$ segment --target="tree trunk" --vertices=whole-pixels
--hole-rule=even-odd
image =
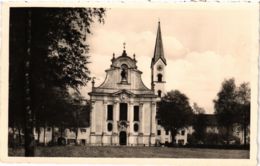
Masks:
[[[78,132],[79,124],[79,120],[78,109],[76,112],[76,134],[75,132],[76,138],[76,145],[78,145],[77,138],[78,140]]]
[[[41,128],[39,127],[38,126],[37,135],[38,143],[40,143],[40,132]]]
[[[44,123],[44,128],[43,139],[44,143],[43,141],[45,147],[46,145],[46,123]]]
[[[62,134],[63,134],[61,125],[60,128],[60,136],[62,139]]]
[[[227,145],[231,144],[230,143],[229,141],[230,133],[230,126],[227,127],[226,137],[227,141]]]
[[[54,140],[55,137],[54,136],[55,133],[54,132],[54,126],[52,124],[52,140],[51,141],[53,146],[55,141]]]
[[[15,148],[16,147],[15,134],[15,125],[13,123],[12,127],[12,131],[13,133],[12,137],[13,143],[11,144],[12,148]]]
[[[21,131],[21,129],[19,125],[18,126],[18,144],[19,146],[22,145]]]
[[[76,135],[75,139],[76,143],[75,141],[76,145],[78,145],[77,138],[78,140],[78,127],[76,127],[75,137]]]
[[[244,145],[248,144],[247,143],[246,137],[247,135],[247,126],[244,122],[243,126],[243,130],[244,138]]]
[[[175,136],[176,138],[177,132],[175,129],[170,129],[171,135],[172,139],[171,137],[172,143],[172,145],[175,145],[176,143]]]
[[[25,133],[24,131],[25,137],[25,156],[34,156],[35,146],[34,136],[33,129],[34,126],[33,115],[31,104],[31,87],[30,83],[31,83],[30,73],[30,69],[31,63],[30,65],[31,59],[31,23],[32,19],[31,15],[32,13],[31,9],[26,9],[28,10],[27,14],[27,52],[25,60],[25,104]]]

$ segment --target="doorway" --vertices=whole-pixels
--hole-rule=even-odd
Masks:
[[[120,145],[126,145],[127,143],[127,136],[125,131],[121,131],[119,135]]]

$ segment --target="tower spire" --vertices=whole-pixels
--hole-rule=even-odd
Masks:
[[[154,52],[154,57],[153,55],[151,66],[152,66],[160,59],[162,60],[165,65],[166,65],[166,60],[164,56],[163,44],[162,40],[161,29],[160,24],[160,20],[158,20],[158,26],[156,40]]]

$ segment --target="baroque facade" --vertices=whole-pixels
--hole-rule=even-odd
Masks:
[[[151,89],[145,86],[141,78],[142,73],[137,66],[137,61],[134,54],[133,57],[128,56],[126,50],[124,49],[122,54],[116,58],[113,53],[112,63],[110,67],[106,72],[106,79],[100,86],[95,87],[93,82],[92,91],[89,93],[92,106],[90,128],[90,144],[95,145],[108,145],[149,146],[153,146],[158,139],[157,132],[158,127],[156,117],[156,103],[164,92],[165,77],[164,72],[166,65],[166,59],[164,58],[160,24],[159,22],[158,28],[154,53],[151,65],[152,76],[151,85],[152,83]]]
[[[156,120],[156,101],[157,97],[152,90],[148,89],[144,84],[141,79],[142,72],[138,70],[135,59],[128,56],[125,50],[124,50],[121,56],[112,58],[112,63],[110,69],[106,70],[107,75],[105,81],[98,87],[93,87],[91,92],[89,93],[92,104],[90,132],[90,143],[94,145],[151,145],[155,144]]]

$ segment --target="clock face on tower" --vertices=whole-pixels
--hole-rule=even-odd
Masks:
[[[160,65],[158,65],[157,68],[158,71],[160,71],[164,68]]]

